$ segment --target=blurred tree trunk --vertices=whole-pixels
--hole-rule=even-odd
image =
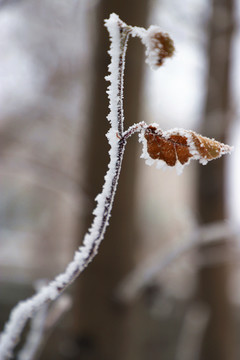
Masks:
[[[136,139],[131,139],[127,146],[122,172],[109,226],[104,240],[100,247],[99,254],[81,276],[76,285],[74,316],[76,340],[79,350],[74,359],[108,360],[127,359],[127,352],[129,336],[128,328],[130,320],[129,316],[130,308],[121,306],[114,298],[114,292],[118,284],[134,266],[135,260],[135,252],[138,236],[135,224],[135,200],[137,145]],[[109,127],[106,117],[109,111],[106,90],[108,84],[104,79],[110,59],[107,51],[110,45],[107,31],[103,24],[103,20],[109,17],[110,13],[116,12],[122,20],[131,25],[146,26],[148,0],[135,0],[131,1],[123,0],[102,0],[98,6],[95,54],[93,69],[93,84],[91,97],[88,136],[86,156],[85,185],[89,202],[85,207],[84,231],[88,228],[92,220],[92,211],[95,205],[94,198],[100,192],[109,159],[108,152],[109,148],[105,135]],[[126,126],[139,120],[140,99],[142,79],[143,57],[144,50],[139,41],[130,39],[129,49],[127,53],[125,85],[125,118]],[[78,237],[80,242],[83,234],[81,229]]]
[[[220,141],[225,142],[228,134],[230,121],[230,86],[231,56],[231,43],[233,31],[233,0],[212,0],[212,15],[209,25],[209,41],[208,45],[209,67],[209,71],[207,83],[207,93],[205,109],[205,116],[202,125],[201,133],[206,136],[213,137]],[[222,261],[214,264],[206,264],[202,266],[199,272],[199,287],[201,299],[209,306],[210,318],[203,345],[201,360],[230,360],[235,359],[234,328],[229,300],[228,289],[229,267],[227,262]],[[204,224],[224,220],[226,215],[225,188],[225,161],[228,161],[227,156],[210,163],[206,166],[199,166],[198,200],[200,224]],[[221,239],[218,244],[202,246],[199,250],[202,259],[209,258],[212,254],[220,252],[227,255],[228,249],[228,239]]]

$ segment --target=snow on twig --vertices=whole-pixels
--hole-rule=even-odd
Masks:
[[[105,178],[105,182],[103,186],[102,193],[96,197],[97,205],[93,212],[94,218],[91,226],[83,239],[83,245],[76,251],[73,259],[62,274],[58,275],[55,279],[30,298],[21,302],[12,310],[9,320],[6,324],[3,332],[0,337],[0,360],[4,360],[12,357],[14,348],[18,341],[25,325],[29,318],[35,315],[38,310],[45,304],[56,299],[76,278],[87,266],[92,260],[97,253],[100,243],[103,238],[109,219],[120,172],[123,155],[126,143],[126,139],[120,137],[123,130],[123,109],[122,105],[123,97],[123,77],[126,48],[128,37],[127,31],[124,30],[123,25],[117,15],[113,14],[105,23],[110,34],[111,42],[110,54],[111,56],[111,63],[109,67],[110,74],[108,78],[110,85],[108,91],[110,112],[108,117],[111,123],[111,127],[107,135],[108,140],[111,148],[109,152],[110,160]]]
[[[31,321],[31,324],[29,332],[25,343],[18,355],[18,360],[32,360],[35,356],[41,344],[41,343],[43,336],[44,330],[44,326],[47,314],[48,306],[48,304],[44,304],[35,315]]]
[[[65,312],[66,312],[70,309],[72,305],[72,299],[68,294],[64,294],[56,300],[53,305],[49,309],[49,304],[45,304],[39,309],[35,315],[31,320],[30,327],[29,331],[27,335],[26,341],[22,348],[18,353],[17,360],[30,360],[38,358],[44,346],[57,322],[61,319]]]
[[[128,39],[130,34],[131,28],[122,21],[119,18],[116,14],[111,14],[110,18],[104,21],[110,35],[111,44],[109,52],[108,52],[112,60],[108,67],[109,73],[105,78],[110,84],[107,91],[109,98],[109,105],[110,111],[108,117],[109,122],[110,120],[111,127],[113,130],[117,130],[120,136],[122,135],[123,129],[124,116],[123,111],[123,96],[125,60]]]

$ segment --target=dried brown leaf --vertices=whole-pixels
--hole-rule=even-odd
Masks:
[[[149,158],[155,160],[161,160],[169,166],[173,167],[179,163],[182,165],[188,164],[191,159],[199,160],[200,163],[205,164],[209,161],[220,157],[224,154],[230,153],[233,149],[229,146],[212,139],[203,136],[189,130],[179,129],[174,129],[167,131],[163,131],[155,124],[147,127],[144,131],[144,137],[146,141],[146,147],[147,155],[142,156],[146,159]]]

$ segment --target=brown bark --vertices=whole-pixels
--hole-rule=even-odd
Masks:
[[[208,48],[209,64],[209,73],[207,83],[207,92],[204,121],[203,121],[201,133],[210,137],[215,137],[218,141],[225,142],[228,134],[230,119],[229,114],[230,96],[231,44],[233,28],[233,0],[212,0],[212,15],[209,26],[209,44]],[[203,345],[201,360],[230,360],[235,359],[234,334],[234,328],[228,294],[229,266],[225,261],[217,264],[203,265],[199,272],[199,283],[200,297],[208,305],[210,312],[210,316],[209,323]],[[216,161],[209,163],[206,167],[199,167],[198,199],[199,213],[199,219],[201,224],[224,220],[226,215],[225,190],[225,162],[228,157],[224,157]],[[228,239],[221,239],[217,245],[210,245],[202,246],[199,250],[202,258],[213,252],[221,251],[227,254],[229,248]]]
[[[114,299],[114,292],[117,286],[134,265],[135,251],[138,237],[135,225],[135,202],[136,162],[137,157],[136,140],[131,139],[127,146],[119,185],[107,233],[100,247],[99,254],[81,276],[76,289],[74,313],[75,335],[79,350],[76,358],[96,360],[127,359],[129,316],[129,309],[121,307]],[[92,219],[91,213],[94,206],[93,200],[101,188],[108,161],[108,147],[105,134],[109,126],[106,119],[108,111],[108,105],[106,93],[107,84],[104,79],[110,59],[107,53],[109,46],[108,34],[103,25],[103,20],[109,17],[110,12],[116,12],[122,20],[131,25],[145,26],[147,14],[147,0],[120,1],[104,0],[99,3],[96,37],[96,45],[91,106],[89,120],[89,133],[85,174],[85,182],[87,190],[87,196],[91,204],[85,209],[84,230],[88,227]],[[144,50],[139,41],[130,40],[129,49],[127,55],[125,85],[125,112],[126,126],[138,121],[140,106],[140,92],[142,80],[142,57]],[[81,230],[79,241],[83,238]]]

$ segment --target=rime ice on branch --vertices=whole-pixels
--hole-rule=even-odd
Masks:
[[[84,237],[82,246],[76,251],[73,259],[68,265],[63,273],[59,275],[51,282],[30,298],[18,304],[13,310],[0,338],[0,360],[5,360],[12,357],[14,349],[29,318],[33,317],[44,304],[56,300],[89,264],[97,253],[100,244],[104,236],[109,220],[120,173],[125,146],[129,137],[135,133],[140,132],[140,139],[143,143],[144,151],[143,157],[147,159],[148,164],[156,161],[165,163],[169,166],[184,165],[189,163],[190,159],[197,159],[204,163],[221,155],[230,152],[231,148],[227,146],[205,138],[190,131],[176,129],[165,132],[160,130],[156,124],[149,126],[143,122],[133,125],[128,129],[124,131],[123,94],[125,57],[129,35],[139,37],[146,48],[147,63],[153,68],[157,68],[162,65],[165,59],[172,56],[174,52],[173,42],[167,34],[161,32],[157,26],[151,26],[147,31],[143,28],[129,26],[122,22],[116,14],[111,14],[105,24],[109,32],[111,43],[109,53],[111,57],[111,62],[109,66],[109,74],[106,78],[110,83],[107,91],[109,99],[109,105],[110,111],[108,117],[110,124],[110,129],[107,134],[110,147],[110,160],[102,191],[96,198],[97,204],[93,213],[94,217],[92,224]]]
[[[109,107],[110,111],[108,117],[111,125],[111,129],[118,132],[120,137],[122,135],[123,129],[124,114],[123,113],[123,90],[125,62],[125,57],[127,48],[127,44],[131,30],[131,28],[122,21],[119,18],[116,14],[111,14],[109,19],[105,20],[105,26],[107,27],[110,37],[111,42],[110,49],[108,52],[111,58],[111,61],[108,67],[109,73],[105,78],[106,80],[110,82],[107,92],[109,99]]]
[[[73,259],[62,274],[58,275],[55,279],[30,298],[18,304],[12,311],[8,322],[5,326],[4,330],[0,337],[0,359],[4,360],[12,357],[14,348],[19,340],[21,334],[28,319],[36,314],[39,309],[46,303],[53,301],[65,290],[90,263],[97,253],[100,243],[103,238],[107,227],[118,182],[122,160],[126,143],[126,139],[120,136],[123,130],[123,108],[122,104],[123,98],[123,78],[126,48],[128,37],[127,24],[125,29],[125,24],[119,19],[117,15],[112,14],[106,22],[110,35],[111,41],[110,56],[111,54],[111,63],[109,67],[110,74],[108,79],[111,83],[108,90],[110,106],[109,118],[111,126],[107,135],[110,146],[110,160],[107,172],[104,178],[105,180],[102,191],[96,198],[97,204],[93,214],[94,216],[92,224],[84,237],[82,246],[76,251]]]

